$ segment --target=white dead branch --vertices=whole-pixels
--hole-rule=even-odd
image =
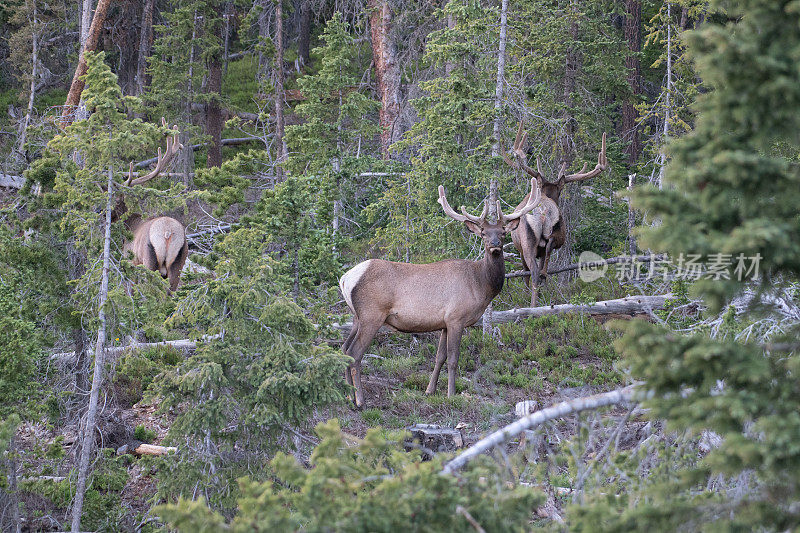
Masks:
[[[532,428],[536,427],[546,422],[574,413],[632,401],[637,395],[637,383],[626,387],[608,392],[562,402],[528,415],[480,440],[446,464],[442,470],[442,474],[452,474],[461,468],[468,462],[476,457]]]
[[[141,343],[133,343],[123,346],[106,348],[106,355],[116,355],[126,351],[143,350],[160,347],[170,347],[181,350],[195,350],[198,345],[221,337],[221,334],[203,336],[197,340],[183,339],[157,342]],[[50,355],[51,360],[62,361],[68,361],[76,356],[74,351],[72,352],[63,352]]]

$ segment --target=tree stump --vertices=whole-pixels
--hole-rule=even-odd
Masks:
[[[424,424],[418,424],[407,428],[411,432],[412,438],[404,443],[405,450],[418,449],[422,452],[423,460],[430,460],[435,453],[453,451],[464,447],[464,440],[460,431],[452,428],[444,428],[438,425]]]

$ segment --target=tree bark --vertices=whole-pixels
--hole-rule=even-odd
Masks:
[[[206,133],[212,138],[208,148],[207,167],[218,167],[222,164],[221,141],[221,136],[223,124],[223,115],[220,103],[222,75],[221,49],[215,52],[209,60],[207,93],[211,98],[206,105]]]
[[[288,154],[288,149],[285,139],[285,130],[284,109],[285,95],[284,86],[285,82],[284,77],[284,40],[283,21],[282,0],[277,0],[275,13],[276,21],[276,58],[275,62],[276,84],[275,106],[276,112],[276,128],[277,160],[280,164]],[[280,179],[283,175],[282,168],[279,164],[276,168],[276,174]]]
[[[383,159],[389,159],[389,146],[398,139],[399,130],[397,122],[399,117],[401,96],[400,85],[400,74],[396,48],[392,30],[392,11],[388,0],[367,0],[373,57],[378,92],[381,100],[381,107],[379,113],[381,151]]]
[[[498,53],[494,107],[492,157],[495,158],[501,155],[500,139],[502,122],[502,104],[504,88],[504,82],[506,55],[508,0],[501,0],[501,10]],[[497,220],[498,183],[497,175],[490,181],[489,200],[489,217]],[[493,306],[491,301],[483,314],[483,335],[490,335],[492,326]]]
[[[82,52],[81,51],[79,62],[74,74],[70,89],[66,99],[64,109],[62,113],[62,125],[66,128],[73,120],[73,112],[80,102],[81,95],[85,84],[81,77],[86,74],[87,66],[85,56],[86,51],[94,51],[97,47],[101,31],[106,18],[107,13],[111,0],[99,0]]]
[[[114,194],[113,189],[113,172],[109,167],[108,176],[102,275],[100,288],[98,317],[99,323],[95,353],[93,377],[86,422],[83,428],[82,443],[77,475],[76,490],[72,511],[72,533],[79,533],[90,460],[94,445],[94,433],[97,416],[100,388],[102,384],[104,365],[104,355],[106,340],[106,319],[105,306],[108,294],[110,260],[111,220]]]
[[[155,0],[145,0],[142,13],[142,19],[140,32],[139,45],[136,79],[136,95],[142,95],[147,84],[147,73],[146,75],[147,59],[149,56],[152,43],[152,23]]]
[[[83,0],[82,6],[79,42],[80,42],[80,53],[84,52],[83,51],[90,32],[90,28],[92,21],[92,7],[93,3],[92,0]]]
[[[301,0],[300,13],[298,40],[298,54],[302,66],[306,66],[310,64],[310,41],[311,19],[311,6],[309,0]]]
[[[32,64],[30,90],[29,98],[25,116],[20,126],[17,151],[21,160],[26,160],[24,149],[27,136],[27,131],[33,111],[36,91],[36,80],[38,71],[39,53],[38,19],[37,12],[37,4],[34,0],[32,7],[31,33],[32,41],[32,51],[31,56]]]
[[[634,165],[638,158],[641,148],[637,124],[638,114],[634,105],[641,92],[641,79],[639,54],[641,50],[642,29],[641,24],[641,0],[625,0],[626,17],[624,31],[629,51],[625,63],[628,72],[627,79],[631,91],[632,97],[623,103],[622,118],[624,134],[630,141],[626,151],[630,165]]]

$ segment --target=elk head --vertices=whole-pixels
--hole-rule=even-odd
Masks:
[[[531,190],[526,196],[524,201],[509,215],[503,214],[500,201],[496,202],[497,219],[493,222],[487,221],[489,206],[489,199],[485,200],[481,215],[475,216],[468,213],[465,207],[461,206],[461,214],[455,212],[448,202],[442,185],[438,186],[439,197],[438,202],[442,207],[446,215],[455,220],[464,223],[468,230],[482,239],[486,254],[502,258],[503,239],[510,232],[516,229],[522,216],[536,207],[539,203],[541,196],[541,188],[533,178],[531,184]]]
[[[165,216],[143,219],[139,213],[131,213],[125,220],[125,227],[133,233],[133,239],[123,245],[123,251],[133,253],[133,261],[135,265],[142,264],[150,270],[159,271],[163,277],[169,279],[170,291],[175,291],[179,282],[180,274],[188,255],[188,246],[185,236],[185,228],[179,221]],[[138,177],[134,176],[133,162],[130,163],[128,176],[124,186],[141,185],[153,179],[162,173],[183,146],[177,140],[178,132],[167,134],[166,149],[163,153],[159,146],[157,161],[154,169]],[[112,220],[117,220],[128,211],[124,196],[120,195],[112,215]],[[166,120],[162,118],[162,126],[167,126]]]

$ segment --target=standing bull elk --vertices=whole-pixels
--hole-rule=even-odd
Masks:
[[[521,169],[537,181],[544,195],[537,209],[526,215],[512,234],[512,240],[522,259],[524,269],[532,273],[526,279],[526,283],[531,289],[531,307],[536,307],[539,287],[546,279],[551,252],[562,247],[566,240],[566,226],[559,207],[560,195],[566,184],[590,179],[598,175],[606,169],[608,165],[606,154],[606,133],[602,137],[602,144],[596,167],[588,172],[586,163],[580,172],[573,174],[566,174],[566,162],[561,165],[556,182],[549,182],[544,179],[538,159],[536,171],[528,166],[526,150],[527,133],[523,131],[523,124],[521,120],[512,150],[513,159],[506,154],[502,155],[507,164],[516,169]]]
[[[441,261],[429,264],[411,264],[372,259],[360,263],[349,270],[338,281],[345,300],[353,315],[353,326],[343,346],[343,351],[354,359],[346,371],[347,382],[355,387],[355,405],[360,408],[363,404],[363,390],[361,378],[361,359],[380,327],[386,324],[399,331],[410,333],[441,331],[433,372],[426,390],[427,394],[434,394],[442,366],[447,359],[448,367],[448,397],[455,393],[455,377],[462,335],[465,328],[477,322],[490,302],[502,289],[505,278],[505,267],[502,248],[505,235],[516,227],[521,217],[539,204],[540,192],[535,180],[531,180],[531,191],[524,202],[511,214],[504,216],[497,201],[497,220],[491,223],[486,220],[489,205],[487,200],[480,216],[469,215],[462,205],[462,214],[456,213],[448,203],[443,186],[439,186],[439,202],[447,216],[464,223],[468,230],[482,238],[485,251],[483,258],[475,261],[457,259]]]
[[[130,213],[124,222],[125,226],[133,235],[133,239],[124,243],[123,252],[132,252],[134,265],[144,265],[147,269],[160,272],[163,278],[169,279],[170,292],[176,291],[180,278],[180,274],[188,255],[188,246],[185,234],[185,227],[174,218],[163,216],[144,219],[137,213]],[[124,184],[128,187],[145,183],[161,174],[182,147],[177,140],[177,131],[167,136],[165,153],[159,146],[156,167],[144,176],[134,177],[132,161],[130,165],[128,178]],[[112,220],[116,221],[128,211],[124,197],[120,195],[112,215]],[[162,124],[166,127],[166,122],[162,117]]]

